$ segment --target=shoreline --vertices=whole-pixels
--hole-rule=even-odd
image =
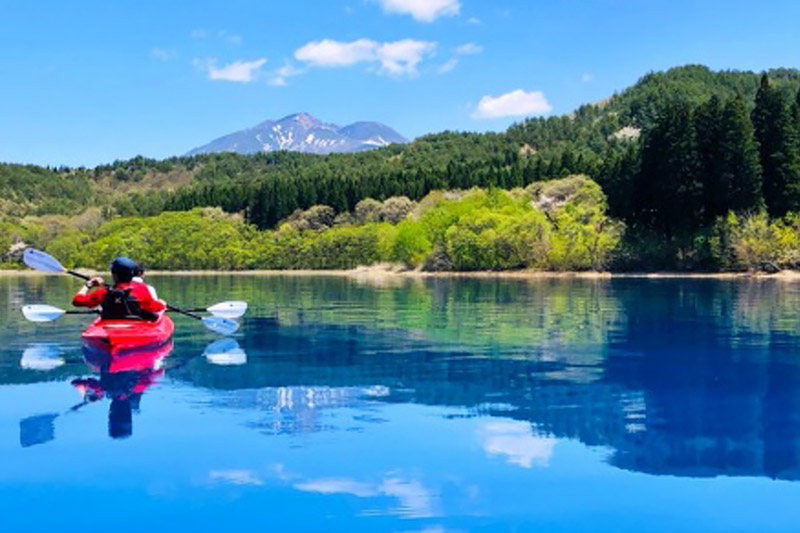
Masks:
[[[240,270],[235,271],[217,270],[203,270],[147,271],[147,277],[163,277],[242,276],[271,277],[346,277],[360,279],[424,279],[428,278],[481,279],[508,279],[525,280],[548,279],[583,279],[587,280],[608,279],[681,279],[756,280],[800,281],[800,270],[788,270],[773,274],[758,272],[725,272],[709,273],[687,272],[625,272],[575,271],[563,272],[541,271],[496,271],[444,272],[428,272],[413,270],[395,270],[377,267],[359,267],[355,269],[343,270]],[[0,278],[9,277],[24,277],[57,276],[62,274],[43,273],[29,270],[14,270],[2,269],[0,273]],[[80,269],[79,272],[89,275],[99,274],[96,270]],[[102,275],[107,273],[98,272]]]

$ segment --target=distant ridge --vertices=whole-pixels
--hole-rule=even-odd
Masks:
[[[405,143],[409,141],[391,128],[378,122],[357,122],[344,127],[323,122],[307,113],[296,113],[277,120],[267,120],[253,127],[232,133],[216,139],[207,144],[189,151],[186,155],[191,155],[218,152],[234,152],[245,154],[283,150],[322,154],[337,152],[354,152],[367,150],[395,143]]]

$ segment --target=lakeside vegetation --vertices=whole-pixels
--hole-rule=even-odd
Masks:
[[[582,106],[573,115],[525,120],[502,133],[479,134],[447,132],[369,152],[323,156],[282,152],[244,156],[230,153],[152,160],[140,157],[90,169],[47,168],[0,164],[0,261],[12,262],[14,246],[22,242],[47,249],[72,265],[103,267],[113,254],[126,252],[157,269],[348,268],[382,261],[431,270],[497,270],[520,269],[569,270],[730,270],[797,267],[800,257],[800,72],[781,68],[761,75],[738,71],[715,72],[695,65],[647,75],[632,87],[600,104]]]
[[[526,189],[473,189],[466,191],[432,192],[418,203],[399,196],[380,202],[368,198],[358,203],[354,211],[336,214],[332,207],[319,205],[292,215],[275,230],[259,230],[239,215],[226,214],[220,208],[195,208],[186,212],[166,212],[153,217],[126,217],[99,224],[97,219],[79,224],[66,221],[55,231],[44,232],[38,220],[32,219],[18,228],[21,239],[47,249],[68,264],[104,268],[113,257],[124,251],[153,269],[343,269],[380,262],[400,263],[409,268],[423,267],[430,270],[500,270],[524,268],[563,270],[604,269],[622,234],[622,224],[607,217],[605,197],[597,184],[582,175],[567,179],[533,184]]]

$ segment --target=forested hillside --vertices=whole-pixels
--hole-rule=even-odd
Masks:
[[[576,174],[588,175],[603,188],[609,216],[625,222],[626,231],[602,266],[630,269],[677,268],[701,269],[740,268],[744,265],[719,252],[730,247],[732,221],[757,220],[764,209],[767,228],[792,227],[787,216],[800,210],[800,71],[780,69],[763,74],[737,71],[714,72],[698,65],[645,75],[637,84],[601,103],[583,106],[569,116],[528,119],[496,134],[445,132],[422,137],[407,145],[394,145],[367,153],[318,155],[283,152],[245,156],[227,153],[156,160],[138,158],[90,169],[48,169],[34,166],[0,165],[0,202],[3,208],[0,245],[20,239],[45,247],[58,236],[93,242],[104,223],[117,217],[150,216],[166,211],[185,211],[200,207],[216,207],[243,216],[243,222],[262,230],[274,227],[297,211],[327,205],[336,215],[354,211],[361,200],[404,197],[417,202],[432,191],[528,187],[535,182]],[[514,264],[458,263],[449,252],[440,263],[443,268],[514,268],[525,266],[555,268],[545,264]],[[792,259],[771,257],[762,259],[789,264]],[[340,226],[352,225],[340,217]]]

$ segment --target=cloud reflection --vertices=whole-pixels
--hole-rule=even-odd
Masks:
[[[211,470],[208,474],[209,480],[213,483],[221,483],[233,485],[244,485],[259,486],[264,484],[256,472],[245,469],[222,469],[218,470]]]
[[[390,513],[415,518],[431,517],[436,514],[434,510],[438,497],[418,480],[408,479],[398,475],[389,474],[379,483],[366,483],[347,478],[324,478],[314,479],[292,485],[295,489],[303,491],[329,495],[338,494],[345,494],[363,498],[391,497],[397,499],[397,505],[389,509]]]
[[[543,437],[535,436],[532,432],[532,427],[530,423],[506,420],[495,420],[485,424],[479,429],[483,435],[483,447],[488,455],[501,455],[506,456],[509,463],[518,465],[524,468],[530,468],[535,465],[541,467],[548,467],[557,439],[550,437]]]

